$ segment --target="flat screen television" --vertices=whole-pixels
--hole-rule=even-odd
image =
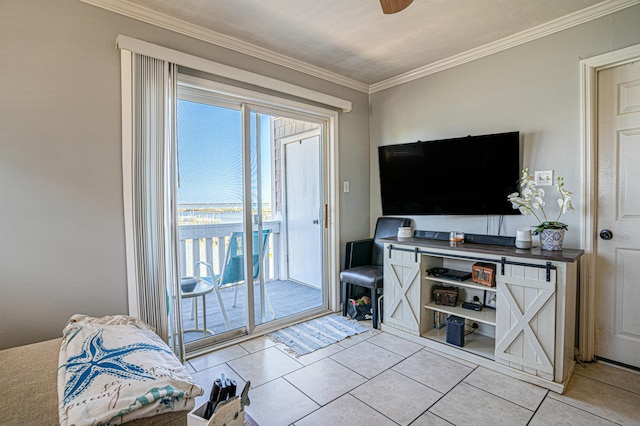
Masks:
[[[519,132],[504,133],[392,145],[378,147],[382,209],[384,215],[503,215],[520,214],[507,200],[507,195],[516,191],[520,172],[520,143]]]

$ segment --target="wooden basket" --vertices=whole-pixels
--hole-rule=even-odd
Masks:
[[[490,287],[495,287],[495,279],[496,265],[492,263],[487,263],[477,262],[472,267],[472,281],[475,283],[484,285]]]

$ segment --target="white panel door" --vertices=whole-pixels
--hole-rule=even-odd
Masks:
[[[323,221],[321,208],[320,143],[320,136],[316,135],[285,144],[285,203],[287,230],[287,260],[288,279],[297,281],[318,288],[322,287],[322,243]]]
[[[597,243],[596,288],[596,311],[595,356],[640,368],[640,310],[637,305],[640,300],[640,84],[640,63],[631,63],[600,71],[598,75],[598,198],[597,222],[600,236]]]
[[[496,346],[495,361],[522,371],[550,380],[554,379],[556,304],[556,270],[550,270],[550,281],[546,279],[546,269],[513,265],[505,265],[505,274],[497,274]]]

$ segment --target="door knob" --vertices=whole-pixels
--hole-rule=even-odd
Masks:
[[[606,240],[610,240],[613,238],[613,234],[610,230],[606,229],[604,229],[600,231],[599,235],[601,239]]]
[[[315,220],[313,220],[313,224],[319,224],[319,220],[317,219]]]

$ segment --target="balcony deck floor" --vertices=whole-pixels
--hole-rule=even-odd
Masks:
[[[315,288],[292,281],[275,280],[265,282],[265,288],[273,309],[276,318],[282,318],[323,305],[321,289]],[[245,327],[246,319],[246,285],[242,285],[219,290],[226,310],[230,325],[229,330]],[[216,294],[212,291],[206,295],[206,302],[207,328],[217,334],[223,333],[227,330]],[[201,298],[182,299],[183,329],[187,330],[195,328],[195,316],[192,320],[193,301],[198,300],[198,321],[199,327],[203,327],[203,316]],[[255,284],[254,291],[256,300],[255,313],[256,322],[261,324],[260,306],[258,302],[259,294],[259,285]],[[186,343],[205,337],[202,332],[185,332],[184,337]],[[233,307],[234,292],[237,287],[237,305]],[[265,321],[272,321],[271,316],[267,308]]]

